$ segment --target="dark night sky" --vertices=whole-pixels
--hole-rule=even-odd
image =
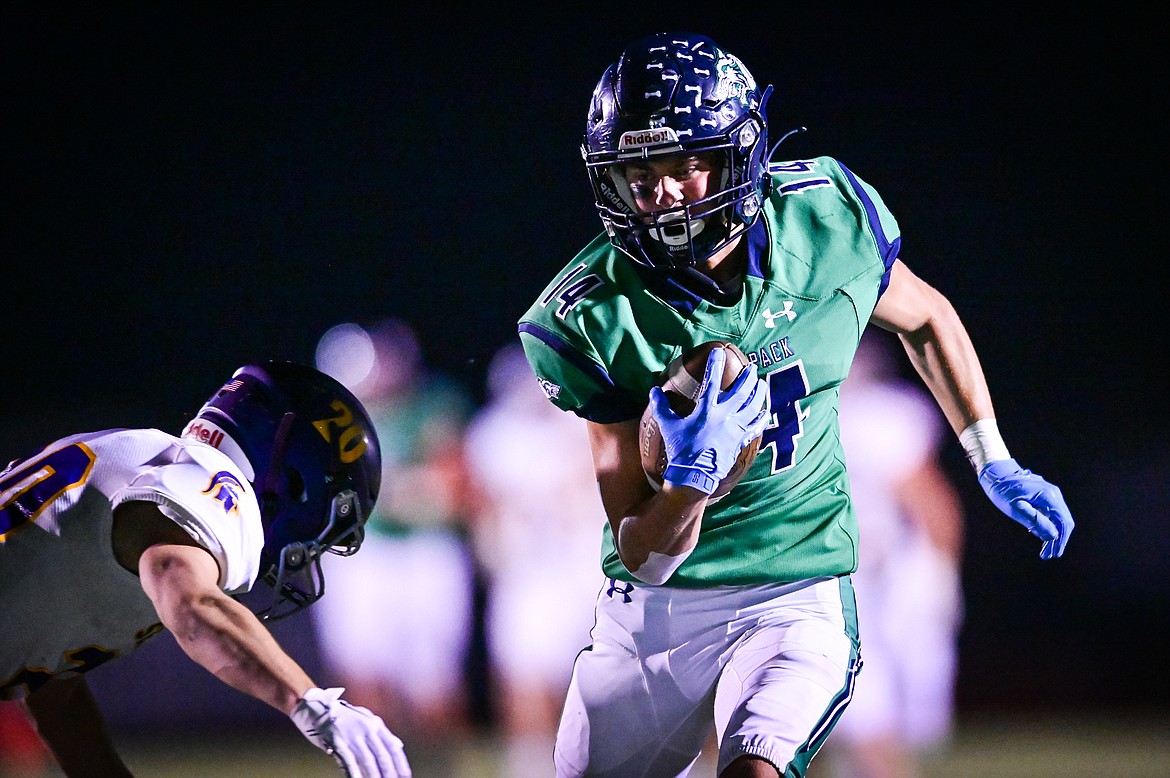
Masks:
[[[1008,445],[1021,462],[1061,485],[1079,523],[1064,560],[1041,564],[1033,541],[986,502],[956,448],[950,453],[972,507],[965,582],[969,593],[961,698],[967,705],[1167,704],[1170,697],[1152,636],[1167,629],[1170,570],[1161,539],[1170,510],[1170,452],[1161,277],[1168,252],[1163,216],[1165,53],[1156,53],[1152,20],[1068,12],[1043,20],[988,6],[914,14],[829,12],[776,3],[771,22],[727,10],[668,19],[648,12],[511,19],[356,4],[254,3],[245,11],[176,4],[106,4],[102,11],[31,4],[2,11],[3,331],[0,458],[68,432],[112,426],[154,426],[175,431],[238,364],[271,356],[310,361],[318,337],[335,322],[395,314],[418,327],[429,361],[479,390],[485,360],[514,334],[515,320],[558,268],[600,229],[577,148],[592,85],[628,40],[661,29],[696,28],[740,55],[761,82],[776,84],[770,111],[772,138],[799,124],[809,131],[784,143],[782,158],[835,155],[880,191],[902,226],[905,262],[954,301],[979,347]]]

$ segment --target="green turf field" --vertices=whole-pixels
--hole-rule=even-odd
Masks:
[[[971,718],[961,721],[951,748],[927,763],[924,778],[1076,778],[1101,776],[1111,778],[1170,778],[1170,717],[1119,715],[1077,719]],[[291,730],[287,736],[269,736],[250,744],[196,736],[149,743],[131,741],[120,744],[126,759],[139,778],[315,778],[334,778],[339,774],[329,761]],[[409,750],[415,778],[516,778],[505,775],[499,766],[499,748],[490,737],[483,736],[462,741],[444,753],[419,747]],[[59,778],[56,769],[30,773],[0,769],[7,778]],[[695,778],[713,778],[711,765],[705,761]],[[551,769],[531,775],[552,775]]]

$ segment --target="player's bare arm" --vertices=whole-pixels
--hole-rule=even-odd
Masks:
[[[601,498],[617,543],[618,553],[627,569],[636,576],[652,552],[677,557],[693,549],[697,540],[702,515],[709,496],[698,490],[666,484],[657,493],[649,484],[642,468],[638,446],[638,419],[610,424],[588,423],[589,436]]]
[[[900,260],[896,260],[891,270],[888,288],[877,304],[869,321],[898,334],[914,367],[938,403],[953,430],[958,434],[980,419],[994,418],[994,410],[984,374],[976,352],[966,329],[950,301],[937,290],[918,277]]]
[[[1060,558],[1075,524],[1059,489],[1034,473],[1021,467],[1009,452],[999,432],[986,379],[967,330],[947,298],[912,273],[899,259],[891,269],[889,286],[871,316],[871,322],[898,334],[915,368],[935,398],[959,440],[987,496],[1003,512],[1043,541],[1041,559]]]
[[[207,550],[191,542],[176,543],[169,539],[165,542],[148,545],[141,554],[137,566],[143,589],[154,604],[161,620],[187,655],[230,686],[265,702],[286,715],[290,713],[304,693],[315,685],[310,678],[279,646],[271,634],[251,611],[218,588],[219,570],[214,558]],[[153,506],[146,503],[137,503],[154,511],[158,521],[175,526]],[[141,528],[148,522],[139,514],[136,524]]]

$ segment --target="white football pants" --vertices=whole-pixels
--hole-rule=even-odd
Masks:
[[[786,777],[802,775],[850,699],[859,661],[855,601],[849,577],[813,579],[797,583],[691,589],[661,587],[610,580],[599,595],[592,644],[578,655],[559,728],[554,755],[557,777],[666,778],[688,776],[714,725],[720,746],[718,771],[746,753],[768,760]]]

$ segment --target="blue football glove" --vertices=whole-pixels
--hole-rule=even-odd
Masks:
[[[999,509],[1043,541],[1040,555],[1042,559],[1053,559],[1062,555],[1075,524],[1060,489],[1034,473],[1020,467],[1014,458],[989,462],[979,474],[978,480],[987,495]]]
[[[709,355],[703,380],[691,415],[679,417],[670,406],[666,393],[657,385],[650,390],[651,409],[662,436],[668,463],[662,480],[677,486],[689,486],[711,495],[732,468],[742,448],[761,434],[767,422],[767,392],[754,364],[748,364],[728,390],[719,392],[726,356],[723,349],[717,347]]]

